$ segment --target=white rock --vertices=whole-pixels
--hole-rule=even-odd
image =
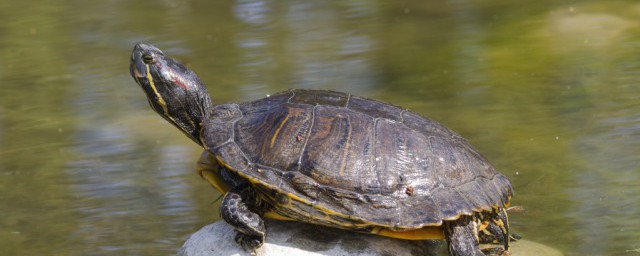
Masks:
[[[257,256],[273,256],[277,255],[294,256],[343,256],[418,255],[436,255],[446,249],[437,241],[408,241],[351,232],[302,223],[267,220],[267,238],[265,244],[257,250]],[[185,243],[178,255],[185,256],[247,256],[252,255],[244,251],[234,242],[235,230],[223,221],[218,221],[205,227],[193,234]]]
[[[257,256],[381,256],[403,256],[447,255],[443,241],[411,241],[395,239],[372,235],[362,234],[297,222],[286,222],[271,220],[267,220],[267,238],[265,244],[257,250]],[[234,242],[235,230],[223,221],[219,221],[204,227],[192,235],[184,244],[178,255],[183,256],[247,256],[252,255],[244,251]],[[511,254],[515,256],[530,256],[537,255],[562,256],[560,252],[550,247],[527,240],[521,240],[512,243]]]

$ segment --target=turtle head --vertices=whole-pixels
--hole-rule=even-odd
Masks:
[[[195,73],[177,61],[164,55],[162,51],[152,45],[138,44],[134,48],[131,57],[130,72],[132,76],[145,93],[152,108],[162,117],[180,129],[191,139],[200,144],[200,131],[212,105],[211,99],[204,85]]]

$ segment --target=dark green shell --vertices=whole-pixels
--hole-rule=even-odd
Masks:
[[[440,225],[443,220],[454,220],[463,215],[505,207],[513,195],[509,180],[497,171],[460,136],[439,124],[412,112],[384,103],[347,94],[329,91],[292,90],[248,103],[217,105],[201,136],[206,147],[226,166],[251,182],[281,215],[304,221],[340,227],[369,228],[373,226],[389,227],[398,230]]]

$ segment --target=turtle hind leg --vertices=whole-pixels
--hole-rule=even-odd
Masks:
[[[501,208],[496,211],[496,216],[490,221],[493,223],[500,229],[501,233],[501,239],[498,240],[504,245],[504,249],[508,251],[509,249],[511,236],[510,235],[508,216],[505,208]]]
[[[462,216],[456,220],[450,221],[444,221],[443,225],[444,229],[445,238],[448,244],[449,252],[450,256],[484,256],[485,254],[481,251],[478,238],[478,222],[475,216]]]
[[[235,241],[246,251],[253,252],[264,243],[266,232],[264,222],[261,216],[250,209],[246,201],[244,201],[250,198],[244,198],[240,195],[245,194],[239,189],[234,188],[227,192],[224,197],[220,207],[220,211],[222,218],[236,230]]]
[[[508,250],[510,245],[510,241],[515,241],[520,239],[520,236],[514,234],[510,232],[509,227],[508,217],[505,209],[501,208],[493,211],[487,218],[488,224],[486,228],[479,233],[479,237],[480,243],[487,244],[502,244],[505,250]]]

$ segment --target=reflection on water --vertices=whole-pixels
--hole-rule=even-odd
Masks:
[[[116,249],[125,252],[129,251],[134,252],[157,240],[168,240],[166,245],[161,245],[167,250],[172,250],[173,243],[179,243],[181,238],[161,237],[161,234],[170,234],[181,230],[185,224],[196,222],[197,216],[187,213],[193,213],[195,203],[184,172],[185,159],[191,159],[194,150],[180,146],[134,145],[135,139],[127,135],[127,131],[119,127],[103,124],[98,128],[94,127],[89,130],[79,131],[76,139],[79,143],[74,147],[75,161],[71,161],[66,169],[73,180],[71,185],[72,193],[83,199],[74,206],[80,217],[78,220],[79,228],[76,235],[99,251]]]
[[[240,66],[244,74],[246,87],[249,92],[241,94],[248,98],[258,98],[276,91],[289,89],[293,83],[298,88],[319,88],[358,92],[367,90],[375,84],[376,73],[371,66],[370,58],[374,57],[375,39],[367,34],[374,32],[369,29],[360,29],[367,24],[367,20],[375,17],[376,6],[350,1],[343,3],[297,1],[287,4],[282,4],[263,2],[240,2],[234,8],[234,15],[247,28],[236,36],[236,43],[242,53]]]
[[[300,1],[191,1],[134,2],[114,1],[87,4],[81,1],[36,5],[8,1],[0,2],[0,60],[0,255],[162,255],[175,253],[186,237],[200,227],[219,218],[215,192],[195,174],[194,165],[200,149],[149,109],[143,94],[128,75],[129,55],[134,43],[142,41],[155,44],[193,68],[207,84],[215,102],[246,101],[292,87],[334,89],[389,101],[432,117],[464,135],[514,182],[516,204],[528,210],[511,218],[514,231],[528,238],[563,250],[568,255],[631,255],[640,245],[640,205],[636,202],[640,195],[640,91],[636,88],[640,77],[640,26],[637,22],[640,6],[636,1],[592,1],[512,3],[508,1],[434,1],[426,2]]]

